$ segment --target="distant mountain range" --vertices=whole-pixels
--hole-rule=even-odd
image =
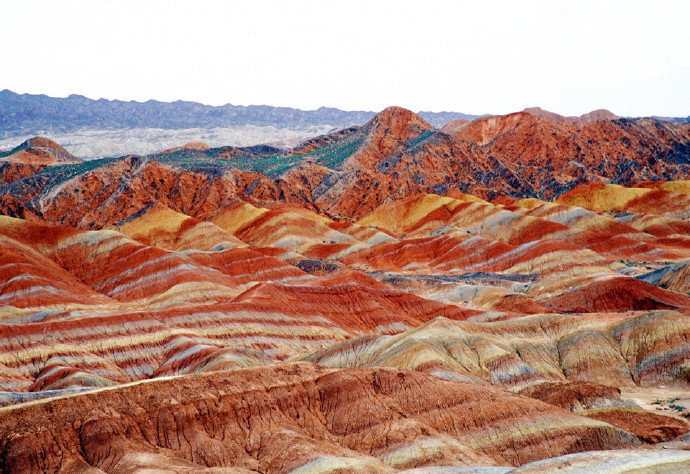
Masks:
[[[152,100],[143,102],[99,99],[95,100],[79,95],[71,95],[65,98],[57,98],[44,95],[18,94],[7,89],[0,92],[0,139],[39,133],[66,133],[84,129],[99,130],[146,128],[168,129],[221,128],[249,125],[260,126],[273,126],[280,129],[298,130],[313,127],[329,126],[335,128],[344,128],[365,123],[377,114],[372,111],[347,111],[324,107],[310,111],[291,108],[259,105],[239,106],[228,104],[221,106],[213,106],[187,101],[163,102]],[[439,127],[456,118],[471,119],[479,116],[453,112],[420,112],[421,116],[433,125]]]
[[[47,136],[60,143],[72,154],[81,158],[93,158],[119,156],[129,153],[151,154],[192,141],[201,141],[213,147],[230,146],[242,147],[266,144],[287,150],[310,138],[365,123],[377,114],[372,111],[347,111],[324,107],[310,111],[291,108],[258,105],[248,106],[223,105],[213,106],[187,101],[163,102],[151,100],[144,102],[100,99],[96,100],[77,95],[60,98],[31,94],[20,94],[3,89],[0,93],[0,151],[12,149],[26,140],[38,135]],[[436,112],[422,111],[417,114],[434,128],[453,127],[481,116],[452,112]],[[601,110],[579,117],[565,117],[535,108],[525,109],[532,114],[566,123],[601,118],[614,118],[612,113]],[[666,121],[689,122],[690,118],[678,118],[658,117]]]

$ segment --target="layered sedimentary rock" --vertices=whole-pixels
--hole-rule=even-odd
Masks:
[[[64,164],[76,164],[81,161],[59,145],[48,138],[40,137],[35,137],[24,142],[6,153],[0,153],[0,185],[4,185],[37,173],[49,166]]]
[[[431,465],[517,465],[543,457],[578,451],[633,447],[639,443],[635,437],[608,424],[574,415],[556,407],[487,386],[477,387],[468,383],[446,381],[414,372],[387,369],[338,371],[305,364],[291,364],[142,383],[32,404],[23,409],[0,409],[1,464],[10,471],[64,470],[81,471],[92,467],[115,472],[141,468],[176,468],[235,467],[248,470],[287,472],[294,469],[380,471]]]
[[[640,277],[643,280],[658,286],[676,291],[690,293],[690,261],[684,261],[669,265],[653,272],[648,273]]]
[[[283,359],[362,333],[388,334],[413,327],[437,316],[464,319],[479,312],[433,301],[389,287],[361,273],[345,270],[336,275],[314,276],[255,247],[230,245],[228,235],[218,228],[213,250],[191,249],[176,251],[145,245],[113,230],[81,231],[64,227],[51,227],[2,216],[3,267],[7,276],[0,294],[4,306],[0,328],[7,346],[2,363],[25,376],[5,389],[16,391],[92,386],[169,374],[221,369],[230,366],[243,366]],[[136,236],[152,234],[145,231],[147,221],[145,214],[121,226]],[[188,236],[189,229],[166,210],[168,227]],[[165,232],[151,232],[163,239]],[[53,370],[56,363],[66,370]]]
[[[686,382],[685,367],[690,348],[685,342],[690,332],[690,318],[678,312],[656,311],[633,316],[622,314],[592,315],[535,315],[503,321],[485,322],[453,321],[439,318],[418,327],[393,336],[362,336],[305,356],[307,360],[334,367],[363,367],[386,366],[418,370],[445,378],[497,384],[517,389],[548,381],[592,382],[617,387],[641,385],[676,384],[684,386]]]
[[[289,151],[266,146],[213,148],[197,142],[150,155],[79,162],[45,138],[32,140],[1,158],[0,215],[0,406],[0,459],[4,469],[127,471],[159,465],[180,471],[222,466],[266,472],[341,470],[382,471],[425,466],[512,466],[579,451],[635,447],[669,441],[689,430],[683,417],[649,412],[619,392],[648,387],[686,389],[690,380],[690,305],[688,267],[690,256],[690,188],[687,183],[689,126],[650,119],[619,119],[601,111],[584,117],[562,117],[539,110],[451,123],[439,131],[414,113],[396,107],[387,109],[367,123],[308,141]],[[647,457],[638,450],[639,461],[659,465],[687,462],[682,457]],[[597,454],[577,460],[585,465],[607,465],[613,458]]]
[[[520,393],[529,397],[539,399],[553,405],[558,406],[578,414],[609,423],[634,434],[642,441],[648,443],[658,443],[672,440],[690,431],[690,425],[683,420],[660,414],[648,412],[635,404],[621,399],[621,391],[614,387],[586,382],[573,382],[565,383],[545,382],[525,388]]]
[[[198,144],[170,150],[147,158],[106,160],[96,169],[93,164],[49,171],[1,193],[10,195],[19,202],[6,203],[7,212],[41,214],[55,222],[85,227],[115,223],[149,202],[158,201],[176,211],[201,218],[219,206],[237,198],[257,204],[269,201],[292,202],[338,218],[362,218],[387,199],[419,193],[452,194],[459,190],[487,198],[503,195],[549,198],[559,195],[577,183],[593,182],[600,183],[638,184],[652,180],[684,179],[688,173],[690,149],[690,125],[651,119],[617,119],[603,116],[573,124],[538,113],[521,112],[504,116],[483,117],[461,126],[452,126],[445,131],[437,130],[413,112],[391,106],[364,125],[314,139],[287,152],[270,147],[221,147],[208,149]],[[109,201],[121,195],[133,198],[128,209],[117,209]],[[71,208],[75,202],[84,200],[97,205],[108,204],[99,217],[90,205]],[[114,182],[113,173],[128,176],[126,181]],[[188,170],[183,176],[170,167]],[[63,217],[65,209],[70,209],[70,217]],[[64,206],[62,215],[54,206]]]
[[[690,469],[690,453],[683,451],[661,450],[657,451],[643,450],[622,450],[620,451],[601,451],[567,455],[547,460],[530,463],[509,472],[522,473],[546,473],[559,472],[570,473],[593,472],[614,472],[618,473],[633,472],[682,472]]]

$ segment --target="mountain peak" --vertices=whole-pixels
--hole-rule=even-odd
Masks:
[[[166,154],[171,153],[182,150],[189,150],[202,151],[210,149],[209,145],[201,141],[192,141],[180,146],[171,148],[160,152],[160,154]]]
[[[582,115],[579,118],[585,122],[589,122],[601,120],[613,120],[619,118],[616,114],[606,109],[598,109]]]
[[[24,142],[14,149],[17,150],[31,148],[35,148],[40,147],[45,148],[49,148],[65,153],[69,153],[68,151],[58,144],[49,138],[37,136],[29,139]]]
[[[562,115],[552,112],[543,109],[539,107],[531,107],[523,109],[523,112],[534,116],[538,118],[549,120],[556,122],[565,122],[570,121],[567,119],[573,119],[576,117],[566,117]]]
[[[545,110],[539,107],[531,107],[523,109],[523,112],[538,118],[552,121],[558,123],[566,123],[572,125],[580,125],[591,122],[601,120],[612,120],[618,118],[618,116],[606,109],[598,109],[579,116],[565,116]]]
[[[9,183],[32,175],[39,172],[48,166],[60,164],[79,163],[81,160],[50,139],[43,137],[35,137],[25,141],[16,147],[9,151],[0,153],[0,159],[2,160],[4,168],[0,177],[0,183]]]
[[[461,127],[470,122],[470,120],[462,118],[455,118],[449,122],[444,125],[441,129],[442,132],[444,132],[448,133]]]
[[[422,132],[424,130],[433,128],[427,121],[417,114],[407,109],[396,106],[389,106],[379,113],[363,126],[363,131],[367,134],[385,133],[390,131],[397,135],[403,136],[407,136],[407,139]]]

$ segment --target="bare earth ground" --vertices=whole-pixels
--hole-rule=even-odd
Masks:
[[[635,388],[625,388],[621,389],[621,398],[633,401],[641,407],[651,412],[656,413],[662,412],[664,415],[686,420],[690,417],[690,390],[674,388],[659,388],[637,387]]]

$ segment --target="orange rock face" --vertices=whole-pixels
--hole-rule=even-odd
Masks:
[[[210,149],[209,145],[203,142],[199,141],[193,141],[184,145],[167,149],[160,153],[163,154],[173,153],[177,151],[184,150],[196,150],[201,151]]]
[[[689,431],[684,419],[645,411],[619,389],[687,390],[690,377],[690,302],[688,276],[690,257],[690,187],[687,180],[690,133],[688,125],[649,119],[620,119],[603,110],[580,117],[563,117],[538,109],[450,124],[438,131],[411,111],[391,106],[366,124],[315,138],[287,152],[267,146],[212,148],[197,142],[149,156],[80,161],[48,139],[31,139],[0,158],[0,407],[0,464],[8,471],[127,471],[161,467],[179,471],[219,468],[267,472],[295,470],[385,471],[434,466],[514,466],[581,451],[628,448],[668,441]]]
[[[586,382],[578,382],[562,383],[547,382],[540,384],[528,387],[519,394],[541,400],[552,405],[558,406],[570,411],[580,411],[619,403],[621,391],[615,387]]]
[[[643,442],[652,444],[670,441],[677,437],[690,431],[690,427],[686,421],[637,409],[615,408],[591,410],[586,413],[587,417],[603,421],[626,431],[634,434]]]

